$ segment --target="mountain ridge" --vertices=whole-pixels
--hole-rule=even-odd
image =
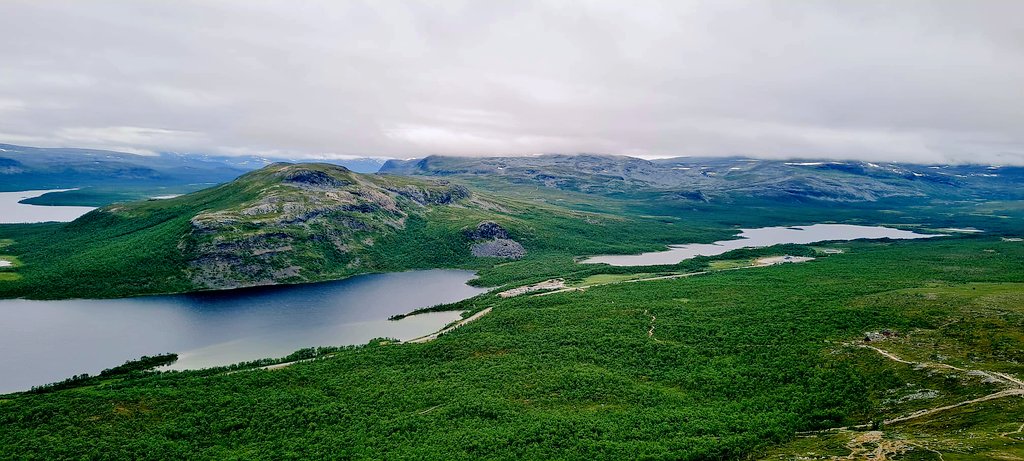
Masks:
[[[0,143],[0,191],[54,188],[132,186],[163,186],[208,183],[220,183],[229,181],[245,173],[285,159],[252,155],[226,156],[164,152],[154,155],[142,155],[114,151],[78,148],[43,148]],[[330,161],[326,163],[345,165],[361,172],[370,173],[376,172],[383,163],[382,159],[354,158]]]
[[[727,201],[738,196],[758,196],[781,200],[814,200],[844,202],[873,201],[895,197],[907,198],[929,196],[949,198],[989,197],[994,193],[1016,198],[1021,196],[1014,186],[1024,179],[1024,168],[983,165],[922,165],[844,161],[807,161],[767,160],[739,157],[703,158],[689,157],[649,160],[623,156],[587,154],[575,155],[553,154],[529,157],[456,157],[430,156],[420,159],[387,161],[379,173],[422,176],[457,177],[499,177],[516,183],[539,185],[550,188],[602,194],[619,194],[642,190],[662,192],[671,197],[701,201]]]

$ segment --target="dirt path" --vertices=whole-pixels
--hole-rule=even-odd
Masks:
[[[643,282],[675,279],[708,274],[719,272],[755,268],[760,268],[787,263],[797,263],[813,260],[816,258],[808,258],[788,256],[779,256],[781,257],[764,258],[758,259],[751,265],[687,273],[666,275],[636,279],[596,283],[591,285],[574,287],[567,287],[532,295],[534,297],[546,296],[561,293],[576,291],[583,291],[588,288],[600,286],[628,283],[638,283]],[[499,293],[499,296],[507,297],[502,294],[517,290],[522,290],[531,288],[531,286],[525,286]]]
[[[297,363],[307,362],[315,360],[324,359],[332,357],[334,353],[330,353],[319,357],[310,358],[275,364],[257,367],[231,371],[224,373],[227,375],[256,370],[276,370],[285,368]]]
[[[647,333],[647,336],[653,338],[655,327],[656,316],[648,312],[650,311],[645,309],[644,312],[645,315],[650,315],[651,319],[650,327]]]
[[[1013,440],[1020,440],[1015,438],[1010,437],[1011,435],[1024,433],[1024,423],[1022,423],[1020,427],[1016,430],[1011,432],[1001,433],[1000,436],[1003,437],[1010,438]]]
[[[536,284],[519,287],[500,292],[497,296],[504,298],[516,297],[517,296],[535,291],[550,290],[554,290],[567,288],[563,279],[551,279]]]
[[[869,459],[875,461],[886,461],[890,459],[889,457],[905,453],[909,447],[906,443],[898,440],[885,440],[883,431],[869,431],[852,438],[846,445],[847,449],[852,450],[850,454],[844,457],[833,457],[833,459]]]
[[[919,410],[903,416],[884,420],[883,424],[889,425],[909,421],[953,409],[973,404],[1007,397],[1020,396],[1024,397],[1024,382],[1013,376],[1005,373],[980,370],[970,370],[942,363],[922,362],[909,361],[881,348],[864,344],[855,344],[856,347],[871,349],[890,360],[900,363],[922,368],[932,368],[947,369],[976,376],[982,376],[1008,386],[1008,388],[997,392],[976,398],[944,406]],[[863,424],[859,425],[835,428],[819,431],[814,431],[802,433],[803,435],[870,428],[872,424]]]
[[[432,334],[406,341],[408,343],[423,343],[431,341],[446,333],[454,330],[466,324],[476,320],[490,312],[493,307],[489,307],[465,319],[461,320],[453,325]]]
[[[904,359],[890,352],[875,346],[864,344],[847,344],[872,350],[888,359],[896,362],[922,368],[947,369],[976,376],[982,376],[1005,385],[1009,388],[980,397],[944,406],[919,410],[906,415],[889,419],[882,421],[885,425],[900,423],[916,419],[949,410],[977,403],[1009,397],[1018,396],[1024,397],[1024,382],[1013,376],[1005,373],[966,369],[942,363],[922,362],[916,362]],[[861,425],[839,427],[816,431],[801,432],[797,435],[813,435],[822,433],[869,429],[873,424],[859,424]],[[1024,430],[1023,424],[1020,430]]]
[[[1012,396],[1024,396],[1024,389],[1019,388],[1008,389],[981,397],[945,406],[935,408],[920,410],[905,416],[891,419],[883,421],[886,425],[908,421],[952,409],[976,403]]]
[[[861,344],[856,346],[873,350],[891,360],[901,363],[924,368],[936,368],[953,370],[958,372],[970,374],[977,376],[983,376],[991,381],[1003,383],[1013,388],[1024,389],[1024,382],[1017,378],[1005,373],[997,372],[991,372],[983,370],[974,370],[966,369],[942,363],[924,362],[914,362],[903,359],[890,352],[884,350],[874,346]]]

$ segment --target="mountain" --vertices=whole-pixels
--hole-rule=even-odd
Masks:
[[[229,181],[246,172],[261,168],[280,159],[255,156],[215,156],[198,154],[164,153],[156,155],[141,155],[103,150],[68,148],[42,148],[0,144],[0,191],[7,191],[98,186],[109,187],[154,187],[193,184],[214,184]],[[328,160],[329,163],[344,165],[357,172],[376,172],[383,163],[383,159],[365,158]]]
[[[18,284],[4,284],[0,297],[15,296],[46,297],[87,296],[99,297],[132,294],[176,292],[337,279],[361,273],[424,268],[480,265],[481,258],[519,258],[527,251],[516,239],[524,225],[517,215],[526,209],[525,205],[497,200],[441,179],[416,179],[355,173],[339,165],[275,163],[222,185],[170,199],[132,202],[101,207],[68,224],[10,226],[3,234],[15,241],[8,249],[26,263]]]
[[[407,229],[410,221],[421,217],[436,208],[459,206],[469,209],[489,206],[463,187],[443,181],[410,180],[356,174],[343,167],[324,164],[273,164],[222,187],[243,200],[203,210],[193,216],[179,246],[189,259],[186,272],[190,281],[200,288],[221,288],[337,278],[354,273],[377,270],[375,261],[367,258],[365,249],[372,247],[384,236]],[[101,212],[130,217],[134,213],[131,208],[111,207]]]
[[[671,199],[699,201],[729,201],[737,198],[756,197],[786,201],[814,200],[844,202],[875,201],[887,198],[935,197],[940,198],[1020,198],[1022,193],[1017,185],[1024,179],[1024,168],[981,165],[917,165],[889,163],[818,161],[780,161],[733,157],[725,158],[681,158],[650,160],[619,156],[581,154],[577,155],[547,155],[528,157],[501,157],[477,158],[433,156],[406,161],[390,160],[381,167],[381,173],[428,176],[480,178],[497,178],[521,184],[539,185],[550,188],[600,194],[630,194],[639,191],[656,191]]]

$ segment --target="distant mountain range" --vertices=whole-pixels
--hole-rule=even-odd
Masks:
[[[410,160],[387,160],[372,158],[321,160],[360,173],[451,177],[480,182],[500,182],[606,195],[655,194],[674,200],[706,202],[755,197],[772,200],[857,202],[896,198],[924,197],[954,200],[1024,198],[1024,167],[987,165],[928,165],[820,160],[764,160],[738,157],[710,158],[689,157],[650,160],[621,156],[584,154],[574,155],[553,154],[536,156],[496,157],[461,157],[433,156]],[[41,148],[0,144],[0,191],[86,187],[131,188],[218,184],[232,180],[243,174],[288,159],[253,156],[224,156],[170,153],[148,156],[101,150],[66,148]]]
[[[680,158],[649,160],[620,156],[582,155],[548,155],[525,157],[490,157],[478,158],[434,156],[406,161],[388,160],[379,171],[386,174],[475,178],[497,178],[507,181],[573,191],[614,195],[646,190],[655,191],[674,198],[701,201],[724,200],[739,196],[792,200],[873,201],[890,197],[979,198],[994,199],[1023,197],[1019,185],[1024,183],[1024,168],[983,165],[921,165],[848,161],[785,161],[742,158]]]
[[[42,148],[0,144],[0,191],[98,186],[142,186],[146,187],[212,183],[217,184],[229,181],[245,173],[279,161],[295,161],[288,159],[253,156],[220,156],[196,154],[165,153],[149,156],[101,150],[70,148]],[[341,165],[353,171],[367,173],[376,172],[383,163],[384,159],[366,158],[321,160],[325,162]]]

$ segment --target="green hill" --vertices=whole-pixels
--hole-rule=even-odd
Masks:
[[[67,225],[11,226],[9,233],[16,243],[9,248],[26,262],[19,272],[23,277],[12,287],[7,284],[5,294],[32,297],[106,296],[228,288],[279,283],[294,283],[339,278],[358,273],[470,262],[470,246],[458,230],[481,219],[498,217],[498,206],[471,194],[466,188],[442,182],[356,174],[340,166],[324,164],[274,164],[219,186],[171,199],[117,204],[100,208]],[[402,238],[430,244],[431,253],[409,252],[410,242],[401,243]],[[380,241],[388,246],[398,240],[402,255],[377,246]],[[427,226],[426,221],[436,215],[443,222],[438,226]]]
[[[621,251],[658,248],[650,243],[618,242],[616,237],[626,231],[661,234],[661,239],[682,238],[675,229],[656,221],[632,222],[622,218],[488,194],[439,179],[359,174],[332,164],[277,164],[246,174],[229,183],[170,199],[114,204],[91,212],[71,223],[0,226],[0,237],[9,241],[3,253],[16,256],[23,264],[7,272],[9,278],[0,284],[0,297],[60,298],[69,297],[113,297],[339,279],[361,273],[444,267],[482,269],[526,255],[521,262],[504,270],[550,265],[550,258],[557,253],[567,265],[573,256],[595,251]],[[479,224],[496,222],[501,235],[481,235],[474,231]]]

